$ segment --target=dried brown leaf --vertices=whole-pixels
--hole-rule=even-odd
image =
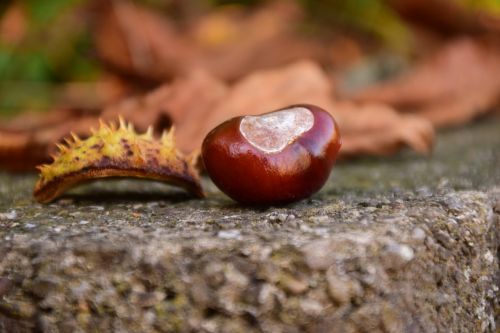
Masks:
[[[500,48],[493,44],[484,43],[470,38],[465,38],[451,42],[445,46],[436,54],[409,72],[395,79],[368,88],[358,94],[355,98],[360,101],[381,103],[390,105],[401,111],[412,112],[427,118],[434,124],[438,126],[445,126],[463,124],[480,115],[492,110],[498,104],[500,95],[500,76],[494,73],[500,73]]]
[[[213,108],[226,97],[228,89],[224,83],[205,72],[200,70],[192,72],[175,80],[172,84],[166,84],[156,89],[144,97],[132,98],[105,109],[102,115],[103,119],[113,119],[120,115],[132,122],[141,130],[145,130],[149,125],[153,125],[156,133],[160,132],[174,124],[176,128],[176,139],[180,150],[187,153],[199,148],[206,129],[206,123],[213,114]]]
[[[163,82],[177,76],[181,76],[197,68],[206,70],[216,77],[226,80],[233,81],[257,69],[278,66],[307,57],[321,58],[325,56],[325,47],[320,42],[301,37],[295,30],[296,24],[302,17],[298,6],[291,2],[278,2],[269,4],[249,13],[230,8],[225,8],[211,12],[189,24],[182,31],[169,19],[143,7],[124,1],[106,1],[99,7],[94,34],[100,58],[113,69],[127,75],[141,78],[147,81]]]
[[[392,108],[385,105],[372,103],[366,104],[355,104],[351,102],[338,102],[333,109],[342,131],[343,143],[341,153],[343,157],[350,157],[360,155],[388,155],[396,152],[405,146],[409,146],[416,151],[422,154],[427,154],[431,152],[435,138],[433,126],[429,121],[421,117],[413,115],[402,115],[398,113]]]
[[[112,1],[106,0],[98,2],[96,13],[98,13],[93,34],[98,52],[103,61],[114,69],[127,75],[157,82],[161,82],[185,71],[192,62],[193,50],[191,46],[176,30],[173,24],[165,18],[129,1]]]

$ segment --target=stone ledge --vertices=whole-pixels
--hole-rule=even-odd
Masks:
[[[227,218],[232,222],[223,225],[213,222],[213,214],[198,214],[188,221],[179,221],[175,227],[157,226],[148,230],[123,223],[102,233],[98,225],[85,224],[76,230],[46,232],[35,239],[28,234],[17,233],[0,245],[0,272],[4,277],[0,283],[0,325],[17,329],[36,327],[46,332],[109,331],[151,332],[190,331],[223,332],[445,332],[495,332],[493,304],[499,294],[494,279],[498,275],[497,238],[494,234],[499,222],[489,197],[481,192],[465,191],[427,196],[404,196],[390,202],[378,199],[343,202],[324,201],[314,207],[295,207],[292,214],[286,208],[270,213],[262,211],[255,224],[248,221],[245,211]]]

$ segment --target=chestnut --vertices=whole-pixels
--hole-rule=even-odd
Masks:
[[[231,198],[243,204],[258,205],[284,204],[305,198],[320,190],[328,178],[341,145],[341,140],[338,127],[332,116],[318,106],[305,104],[291,106],[257,116],[243,116],[232,118],[213,129],[205,138],[202,145],[202,157],[206,170],[216,186]]]

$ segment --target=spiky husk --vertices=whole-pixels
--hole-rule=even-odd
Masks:
[[[101,122],[98,130],[91,129],[92,136],[84,140],[72,133],[70,138],[65,139],[66,144],[57,144],[60,152],[53,157],[53,163],[39,166],[40,178],[35,186],[34,195],[39,202],[46,203],[55,199],[74,186],[99,178],[114,177],[128,177],[158,180],[174,185],[182,187],[192,194],[198,197],[204,196],[196,166],[197,152],[186,157],[175,148],[173,127],[169,132],[164,132],[160,140],[153,139],[151,127],[145,134],[137,134],[132,126],[120,118],[118,128],[113,122],[108,125]]]

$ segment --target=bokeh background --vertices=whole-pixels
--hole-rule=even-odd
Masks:
[[[55,103],[60,103],[75,90],[81,89],[83,95],[91,89],[91,84],[104,79],[110,70],[103,64],[96,41],[95,31],[99,10],[105,11],[104,1],[76,0],[5,0],[0,5],[0,112],[5,116],[28,109],[51,109]],[[378,55],[383,51],[392,53],[393,66],[399,66],[406,61],[410,62],[423,51],[421,46],[414,22],[419,21],[439,35],[449,35],[476,30],[471,22],[474,11],[495,15],[500,13],[500,2],[496,0],[449,0],[445,1],[385,0],[363,0],[351,1],[329,0],[296,0],[296,5],[302,12],[303,17],[288,22],[300,37],[329,39],[332,44],[331,67],[351,68],[371,56]],[[244,1],[212,0],[139,0],[126,2],[151,11],[175,25],[179,34],[193,34],[192,30],[201,29],[198,38],[205,38],[202,43],[225,43],[224,38],[229,38],[234,22],[224,19],[224,13],[229,17],[237,11],[246,11],[248,16],[259,7],[267,6],[268,1],[248,0]],[[216,11],[222,14],[207,23],[207,16]],[[454,15],[457,9],[462,7],[463,15]],[[420,12],[411,8],[420,7]],[[276,12],[277,17],[283,13]]]
[[[99,117],[110,121],[123,114],[141,130],[152,124],[157,134],[174,124],[179,128],[179,145],[184,152],[194,150],[211,126],[231,116],[262,112],[299,102],[312,102],[328,109],[339,121],[345,138],[342,156],[392,154],[405,146],[427,155],[432,150],[435,128],[460,126],[476,119],[498,113],[500,94],[500,2],[496,0],[373,0],[342,1],[338,0],[227,1],[219,0],[11,0],[0,3],[0,160],[9,161],[14,156],[29,168],[48,159],[56,143],[73,131],[84,137],[88,135],[88,129]],[[136,99],[124,106],[126,98]],[[206,121],[206,128],[195,124]]]

